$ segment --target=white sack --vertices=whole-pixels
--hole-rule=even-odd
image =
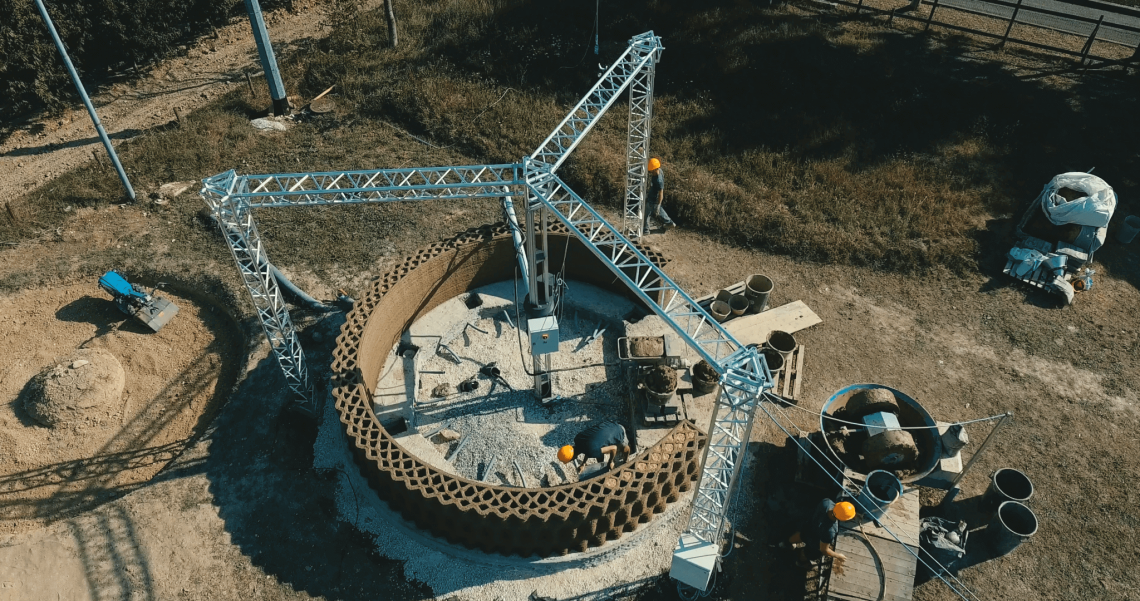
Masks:
[[[1116,206],[1116,197],[1112,188],[1099,177],[1087,173],[1071,172],[1055,176],[1044,188],[1040,196],[1041,205],[1048,219],[1055,225],[1074,224],[1102,228],[1107,227]],[[1067,188],[1084,193],[1084,197],[1068,202],[1056,192],[1061,188]]]

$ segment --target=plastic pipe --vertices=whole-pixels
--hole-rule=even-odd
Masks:
[[[132,201],[136,200],[135,192],[105,130],[102,125],[95,110],[75,69],[42,0],[34,0],[37,7],[58,50],[73,82],[86,107],[96,129],[126,190],[128,195]]]
[[[331,311],[333,309],[310,296],[294,284],[287,278],[273,265],[269,263],[269,269],[281,288],[285,289],[285,292],[299,301],[299,303],[311,309],[322,311]]]

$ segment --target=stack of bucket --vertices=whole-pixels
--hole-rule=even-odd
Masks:
[[[1003,468],[994,472],[991,477],[991,484],[982,497],[983,507],[995,513],[986,530],[992,549],[1000,556],[1011,552],[1024,542],[1028,541],[1037,533],[1038,521],[1034,513],[1026,504],[1032,496],[1034,491],[1033,484],[1024,473],[1012,468]]]

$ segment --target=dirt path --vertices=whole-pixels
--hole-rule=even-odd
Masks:
[[[207,36],[188,48],[186,55],[160,62],[134,84],[114,84],[93,98],[101,122],[115,144],[141,134],[146,129],[168,123],[176,119],[175,109],[185,115],[236,85],[247,85],[244,73],[261,71],[248,19],[240,16],[217,30],[217,37]],[[105,164],[109,162],[94,127],[81,103],[63,115],[21,128],[0,144],[0,188],[0,198],[10,199],[37,188],[59,175],[92,159],[93,151]],[[324,37],[329,30],[321,25],[327,22],[327,4],[310,3],[295,14],[277,10],[266,15],[267,26],[275,48],[287,47],[303,39]],[[254,86],[266,86],[264,78],[253,78]],[[371,6],[381,2],[371,0],[364,5]]]

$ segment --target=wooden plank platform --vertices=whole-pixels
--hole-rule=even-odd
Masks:
[[[797,301],[757,314],[746,314],[731,320],[724,322],[725,329],[744,344],[756,343],[761,344],[765,342],[769,333],[775,330],[780,330],[791,333],[799,331],[823,322],[803,301]]]
[[[827,600],[833,601],[911,601],[913,597],[914,577],[917,560],[902,544],[869,536],[865,538],[856,530],[843,530],[836,539],[835,550],[848,558],[838,570],[833,563],[827,590]]]
[[[919,518],[919,492],[916,487],[905,491],[902,497],[891,506],[881,522],[897,535],[900,540],[913,544],[900,543],[883,528],[860,516],[853,520],[841,523],[840,532],[833,547],[846,556],[841,569],[832,569],[827,591],[827,600],[842,601],[909,601],[913,598],[914,581],[917,565]]]

